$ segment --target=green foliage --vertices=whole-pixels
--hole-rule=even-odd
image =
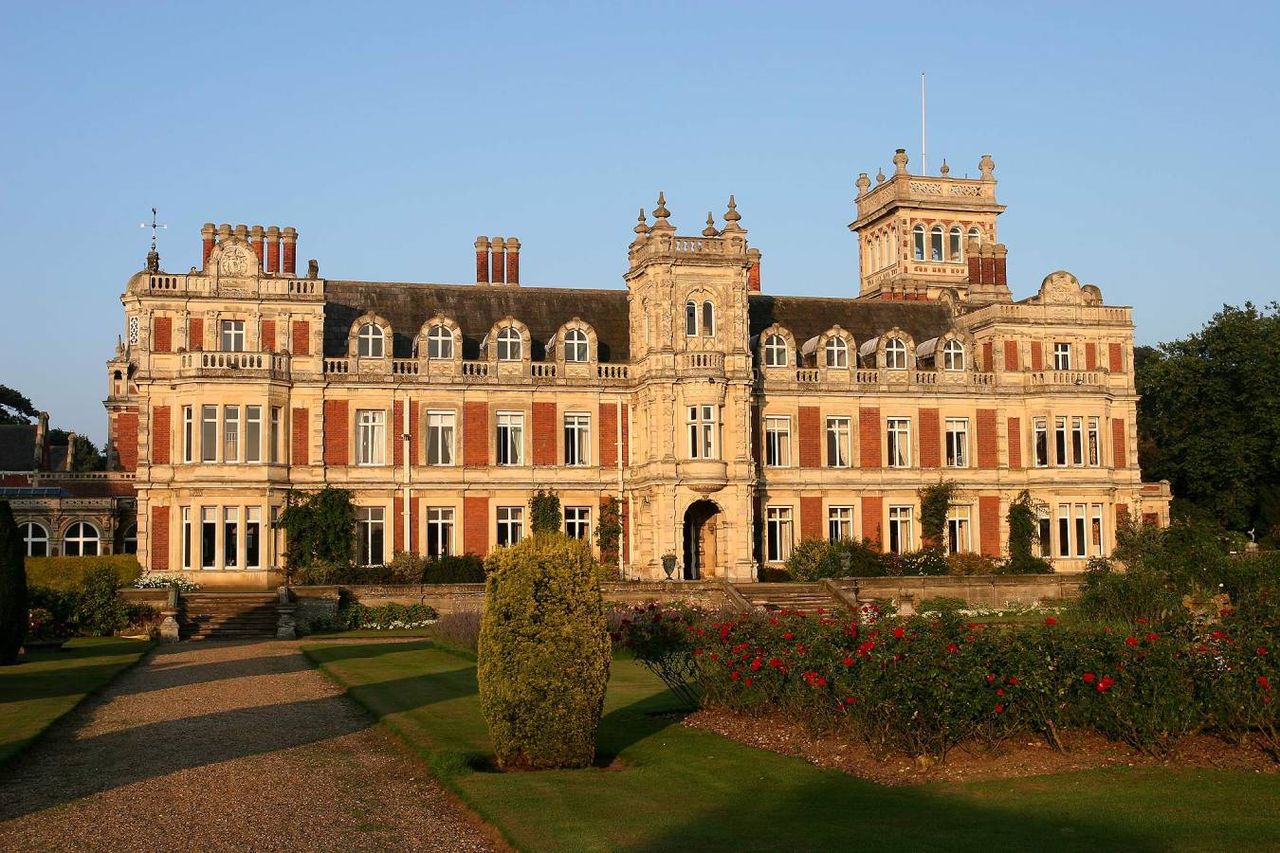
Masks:
[[[1044,574],[1053,571],[1050,562],[1035,553],[1035,548],[1038,543],[1038,505],[1031,496],[1028,490],[1023,489],[1010,503],[1006,518],[1009,529],[1009,558],[1000,569],[1001,573],[1014,574]]]
[[[860,542],[849,540],[830,541],[812,538],[801,541],[793,550],[785,565],[790,578],[802,582],[812,582],[826,578],[884,576],[887,572],[885,557],[867,540]]]
[[[497,549],[487,560],[486,602],[477,650],[477,674],[482,715],[487,722],[499,765],[505,768],[585,767],[591,764],[595,753],[595,735],[601,716],[610,663],[610,645],[595,564],[587,545],[558,533],[538,533],[509,548]]]
[[[948,574],[949,564],[944,550],[939,545],[930,545],[917,551],[900,554],[889,554],[883,555],[888,574],[894,576],[939,576]]]
[[[947,555],[948,574],[956,576],[967,576],[997,574],[1002,566],[992,557],[974,552],[960,552]]]
[[[109,567],[116,575],[120,586],[131,586],[142,574],[142,569],[134,555],[123,554],[91,557],[33,557],[26,560],[28,587],[46,587],[59,590],[78,590],[82,585],[85,574],[91,569],[101,566]]]
[[[938,546],[942,543],[948,515],[957,486],[954,481],[942,481],[938,483],[923,487],[918,492],[920,503],[920,517],[923,539],[926,544]]]
[[[467,583],[483,583],[485,579],[485,565],[483,560],[475,555],[452,555],[425,561],[424,582],[430,584]]]
[[[551,532],[557,532],[562,529],[563,517],[561,511],[561,503],[557,494],[552,490],[539,488],[532,496],[529,502],[532,533]]]
[[[424,559],[415,553],[397,551],[387,567],[398,583],[407,584],[422,584],[424,569]]]
[[[703,611],[684,605],[662,605],[651,603],[617,610],[617,630],[611,633],[612,639],[631,653],[661,680],[687,708],[696,709],[700,699],[697,662],[694,652],[697,637],[705,636],[706,630],[697,624],[707,616]]]
[[[617,564],[622,532],[621,505],[616,497],[610,496],[602,504],[596,529],[596,537],[602,563]]]
[[[71,470],[76,472],[97,471],[106,470],[106,455],[87,437],[56,428],[49,428],[47,442],[52,446],[70,446],[68,451],[71,455]]]
[[[27,424],[39,414],[31,400],[20,392],[5,385],[0,385],[0,424]]]
[[[290,490],[286,497],[286,504],[275,526],[286,530],[285,570],[290,580],[296,571],[317,562],[329,564],[350,565],[354,560],[356,518],[351,491],[327,486],[318,491],[306,493]]]
[[[1280,388],[1280,306],[1273,302],[1261,310],[1248,302],[1242,307],[1224,306],[1199,332],[1143,353],[1137,364],[1139,458],[1145,478],[1170,480],[1174,494],[1210,514],[1218,523],[1235,530],[1257,529],[1259,536],[1275,539],[1280,531]]]
[[[84,574],[75,619],[81,630],[95,636],[110,636],[127,625],[129,616],[128,605],[117,594],[120,584],[118,577],[110,566],[98,565],[88,569]]]
[[[345,629],[359,629],[387,630],[418,628],[427,626],[436,620],[437,612],[431,606],[419,604],[405,605],[396,603],[368,606],[353,602],[339,610],[339,621]]]
[[[25,574],[23,541],[8,501],[0,501],[0,665],[9,665],[15,663],[28,627],[27,579]]]
[[[968,605],[964,599],[946,596],[938,596],[923,599],[916,608],[918,613],[947,612],[967,609]]]

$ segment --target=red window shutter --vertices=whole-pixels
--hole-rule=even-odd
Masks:
[[[463,463],[465,467],[487,467],[489,463],[489,429],[488,404],[483,402],[468,402],[463,405]],[[486,528],[486,549],[487,547],[487,526]]]
[[[1007,422],[1008,426],[1008,446],[1009,468],[1014,469],[1022,469],[1021,455],[1022,441],[1020,418],[1016,417],[1010,417]]]
[[[151,522],[147,537],[148,541],[151,572],[167,571],[169,567],[170,534],[169,525],[169,506],[151,505]]]
[[[939,410],[935,408],[919,409],[920,455],[920,463],[922,468],[937,468],[941,466],[941,453],[940,446],[941,440]]]
[[[204,349],[204,330],[202,318],[192,317],[188,319],[188,342],[187,347],[188,351],[198,351]]]
[[[293,321],[291,331],[290,351],[292,355],[305,356],[310,354],[309,321]]]
[[[1043,370],[1043,358],[1042,343],[1034,340],[1031,344],[1031,370],[1036,371]]]
[[[996,496],[979,496],[980,549],[982,554],[992,557],[999,557],[1001,553],[1000,540],[1000,498]]]
[[[557,405],[553,402],[534,402],[532,412],[533,444],[533,465],[538,466],[553,466],[558,463],[556,432]]]
[[[1092,371],[1097,369],[1097,346],[1095,342],[1090,341],[1085,343],[1085,354],[1086,370]]]
[[[261,326],[261,350],[267,352],[275,352],[276,346],[276,326],[274,320],[263,320]]]
[[[862,537],[871,541],[876,547],[880,547],[883,540],[882,532],[883,516],[883,498],[864,496],[862,500]]]
[[[486,556],[489,550],[489,498],[485,496],[465,496],[463,500],[463,548],[465,553],[481,557]]]
[[[982,345],[982,361],[981,370],[989,372],[994,369],[993,342],[989,341],[985,341]]]
[[[291,464],[297,466],[309,465],[309,410],[305,408],[292,408],[291,437]]]
[[[880,411],[878,407],[862,407],[859,411],[859,437],[861,468],[878,468],[882,467],[880,436],[881,432]]]
[[[1127,458],[1128,440],[1125,419],[1112,419],[1112,435],[1114,468],[1127,468]]]
[[[153,409],[151,440],[151,457],[154,464],[165,465],[170,464],[171,456],[171,409],[166,406],[158,406]]]
[[[996,411],[992,409],[978,409],[976,425],[977,433],[977,457],[978,467],[982,469],[993,469],[998,467],[998,440],[996,424]]]
[[[168,317],[155,317],[152,344],[152,352],[172,352],[172,319]]]
[[[821,496],[800,497],[800,510],[801,540],[810,539],[825,539],[823,511],[823,500]]]
[[[348,414],[349,400],[325,400],[323,409],[324,447],[324,465],[329,466],[346,466],[350,464]]]
[[[1019,367],[1018,345],[1017,341],[1011,340],[1006,340],[1004,345],[1005,371],[1017,371]]]
[[[822,427],[820,421],[820,411],[818,407],[807,407],[801,406],[798,412],[799,452],[799,463],[802,468],[817,468],[822,466],[822,448],[823,440]]]
[[[1108,345],[1109,351],[1109,368],[1111,373],[1121,373],[1123,370],[1122,347],[1120,343],[1113,342]]]

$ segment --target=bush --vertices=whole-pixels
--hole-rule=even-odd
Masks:
[[[1134,625],[1139,620],[1161,623],[1184,614],[1180,597],[1160,574],[1150,569],[1135,565],[1125,572],[1116,571],[1111,562],[1102,558],[1094,558],[1088,565],[1078,601],[1078,607],[1082,615],[1092,621]]]
[[[285,571],[291,582],[296,573],[317,563],[331,565],[351,565],[355,556],[355,509],[350,491],[326,486],[318,491],[307,493],[290,490],[286,496],[286,504],[274,526],[286,530]]]
[[[128,624],[128,606],[117,594],[120,583],[116,573],[110,566],[100,565],[88,569],[84,575],[76,615],[76,621],[81,630],[95,636],[110,636]]]
[[[425,561],[424,582],[430,584],[467,583],[483,583],[485,579],[485,571],[484,560],[474,555],[451,555]]]
[[[895,576],[939,576],[948,574],[949,566],[946,555],[942,548],[937,546],[930,546],[920,550],[901,555],[893,554],[883,555],[889,574]]]
[[[916,608],[917,612],[921,614],[959,611],[967,609],[968,604],[964,599],[945,596],[925,598]]]
[[[179,592],[184,593],[194,592],[200,589],[200,585],[181,573],[148,572],[141,575],[133,584],[134,589],[168,589],[176,586]]]
[[[886,572],[886,558],[868,541],[857,542],[852,540],[830,541],[812,538],[803,540],[794,550],[785,565],[788,573],[795,581],[812,582],[826,578],[883,576]]]
[[[23,540],[7,501],[0,501],[0,666],[16,663],[29,623],[27,595],[27,580],[24,568],[24,555]]]
[[[481,613],[477,610],[453,611],[439,616],[431,630],[431,635],[442,643],[456,647],[476,651],[481,623]]]
[[[388,568],[399,584],[419,584],[423,582],[424,570],[424,560],[414,553],[399,551],[394,556]]]
[[[946,557],[949,575],[960,576],[987,575],[997,573],[999,568],[997,561],[992,557],[974,552],[961,552],[950,554]]]
[[[123,554],[92,557],[36,557],[26,559],[27,581],[29,587],[43,587],[62,590],[79,590],[87,571],[98,566],[107,566],[114,571],[122,587],[134,584],[142,574],[142,569],[134,555]]]
[[[66,626],[69,633],[74,633],[75,622],[82,594],[78,591],[63,590],[37,586],[28,588],[28,607],[32,609],[43,609],[51,613],[54,622]]]
[[[431,606],[418,604],[408,605],[389,603],[372,607],[353,602],[339,610],[339,622],[343,629],[364,629],[381,630],[412,629],[425,627],[435,622],[438,614]]]
[[[499,765],[504,768],[588,767],[595,755],[595,736],[602,711],[610,661],[610,646],[594,560],[587,545],[558,533],[538,533],[512,547],[498,549],[487,560],[486,602],[477,649],[477,674],[482,713],[487,722]]]

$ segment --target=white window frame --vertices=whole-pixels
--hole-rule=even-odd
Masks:
[[[217,463],[220,446],[219,413],[219,406],[204,404],[201,408],[201,463]]]
[[[221,551],[223,568],[236,569],[240,568],[239,550],[240,546],[239,525],[239,506],[224,506],[222,510]]]
[[[453,466],[455,462],[456,413],[453,411],[429,410],[427,414],[427,466]]]
[[[719,423],[719,414],[718,407],[714,405],[695,405],[686,407],[689,457],[691,460],[704,459],[718,459],[719,443],[718,429]]]
[[[361,566],[386,565],[386,507],[379,506],[371,507],[367,506],[356,508],[357,524],[357,559]],[[375,542],[379,553],[375,553]],[[375,561],[374,557],[381,558]]]
[[[580,329],[570,329],[565,333],[563,345],[564,353],[564,360],[568,363],[587,363],[589,359],[589,339],[586,333]]]
[[[568,537],[584,541],[589,543],[591,539],[591,508],[587,506],[567,506],[564,510],[564,525],[565,533]]]
[[[386,350],[385,332],[375,323],[366,323],[360,326],[357,336],[357,356],[361,358],[384,358]]]
[[[791,467],[791,417],[782,415],[767,415],[764,420],[765,452],[764,464],[766,467],[783,468]]]
[[[1082,467],[1086,464],[1084,420],[1083,416],[1071,416],[1071,448],[1070,461],[1073,466]]]
[[[888,508],[888,548],[891,553],[902,554],[909,553],[912,549],[914,508],[909,505],[893,505]]]
[[[570,412],[564,415],[563,429],[564,447],[564,465],[572,467],[585,467],[591,465],[591,443],[590,414]]]
[[[701,327],[702,335],[706,337],[714,337],[716,333],[715,307],[711,301],[703,301],[702,306]]]
[[[523,360],[523,337],[520,331],[514,326],[509,325],[501,328],[496,337],[496,357],[499,362],[518,362]]]
[[[1033,421],[1033,441],[1032,445],[1033,457],[1033,467],[1040,468],[1049,467],[1051,455],[1049,441],[1048,421],[1047,417],[1035,417]]]
[[[1086,464],[1090,467],[1100,467],[1101,458],[1100,437],[1100,418],[1096,416],[1089,416],[1087,430],[1087,449]]]
[[[771,505],[766,508],[766,563],[783,563],[790,557],[794,544],[794,528],[792,507]]]
[[[249,506],[245,508],[244,547],[245,556],[244,561],[246,570],[261,569],[262,565],[264,537],[264,531],[262,523],[262,508],[258,506]]]
[[[240,462],[240,407],[236,405],[224,405],[222,415],[223,415],[222,434],[223,442],[222,447],[223,457],[222,461],[228,465]]]
[[[386,424],[386,409],[359,409],[356,413],[356,435],[357,457],[356,464],[360,466],[380,466],[386,464],[386,443],[387,439]]]
[[[192,525],[191,508],[184,505],[181,509],[181,533],[182,537],[181,544],[182,551],[180,555],[182,570],[190,570],[192,566]]]
[[[1053,354],[1055,371],[1070,371],[1072,360],[1071,344],[1068,342],[1054,342],[1054,349]]]
[[[189,405],[182,406],[183,428],[183,459],[184,463],[192,463],[194,458],[194,413],[193,406]]]
[[[454,554],[454,537],[455,507],[427,507],[427,556],[432,559],[437,559]]]
[[[966,553],[972,551],[971,510],[970,505],[953,505],[949,508],[947,517],[946,534],[947,538],[946,545],[948,553]]]
[[[835,505],[828,507],[828,539],[831,541],[854,540],[854,507],[850,505]]]
[[[944,447],[945,454],[944,461],[945,467],[956,468],[969,468],[969,460],[968,445],[969,441],[968,418],[948,418],[945,420]]]
[[[101,532],[93,523],[85,521],[77,521],[68,526],[63,538],[63,556],[98,556],[102,555],[101,538]],[[72,554],[69,546],[75,542],[76,551]]]
[[[33,521],[26,521],[19,526],[24,546],[25,557],[45,557],[50,555],[50,538],[48,528],[41,523]]]
[[[887,467],[894,468],[910,468],[912,463],[911,444],[911,418],[899,417],[886,418],[886,437]]]
[[[270,428],[269,439],[270,443],[269,462],[274,465],[281,462],[283,457],[282,450],[283,422],[283,407],[273,405],[270,409]]]
[[[446,324],[439,323],[432,326],[428,331],[427,339],[428,347],[428,359],[436,359],[445,360],[453,358],[454,344],[454,336],[452,331]]]
[[[495,431],[495,459],[498,466],[521,466],[525,464],[524,447],[524,412],[498,412],[496,416]]]
[[[827,339],[825,347],[825,357],[826,367],[830,369],[843,369],[848,367],[848,344],[842,337],[833,336]]]
[[[255,464],[262,462],[262,405],[246,405],[244,409],[243,456],[245,463]]]
[[[922,262],[926,260],[926,249],[925,228],[923,224],[917,224],[912,228],[913,240],[913,258],[915,261]]]
[[[957,225],[950,228],[948,234],[948,260],[955,262],[963,260],[963,246],[964,242],[962,229]]]
[[[686,302],[685,309],[685,332],[687,337],[697,337],[699,328],[699,311],[697,303],[691,300]]]
[[[1064,467],[1068,465],[1069,461],[1067,416],[1055,416],[1054,421],[1055,454],[1054,459],[1055,467]]]
[[[225,320],[220,321],[220,343],[222,352],[242,352],[246,350],[245,320]]]
[[[495,544],[499,547],[507,547],[517,544],[523,538],[524,530],[524,506],[498,506],[497,511],[496,522],[497,526]]]
[[[887,340],[884,349],[884,368],[892,370],[904,370],[908,368],[907,349],[905,342],[899,338],[894,337]]]
[[[830,416],[825,419],[825,442],[827,467],[836,468],[852,468],[852,418],[848,416]]]
[[[763,350],[765,366],[773,368],[784,368],[788,366],[788,346],[784,336],[774,333],[766,337]]]
[[[954,339],[949,339],[944,344],[942,349],[943,363],[943,370],[950,372],[961,372],[965,370],[965,347],[961,342]]]
[[[936,224],[930,229],[929,236],[929,260],[936,263],[945,261],[945,243],[944,230],[941,225]]]
[[[213,570],[218,568],[218,534],[219,520],[217,506],[202,506],[200,510],[200,570]]]

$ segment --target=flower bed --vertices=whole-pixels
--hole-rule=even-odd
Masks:
[[[1067,728],[1091,731],[1149,754],[1164,754],[1186,735],[1205,729],[1232,741],[1250,739],[1274,756],[1280,756],[1280,704],[1272,700],[1280,678],[1280,620],[1242,615],[1227,609],[1211,618],[1168,625],[1136,624],[1127,629],[1087,625],[1064,626],[1052,615],[1035,625],[984,626],[947,611],[935,617],[852,619],[846,614],[755,614],[730,618],[706,618],[691,610],[655,607],[635,610],[620,626],[618,640],[683,694],[707,706],[748,714],[783,713],[816,731],[844,730],[880,755],[901,754],[942,759],[958,744],[972,742],[993,745],[1034,732],[1058,749],[1062,747],[1060,732]]]
[[[201,588],[199,584],[178,573],[170,573],[156,572],[154,573],[146,573],[137,578],[133,585],[134,589],[166,589],[176,586],[181,593],[195,592]]]
[[[340,612],[344,627],[351,630],[360,629],[389,630],[422,628],[435,623],[438,613],[431,607],[424,605],[404,605],[391,603],[372,607],[358,604],[351,604]]]

